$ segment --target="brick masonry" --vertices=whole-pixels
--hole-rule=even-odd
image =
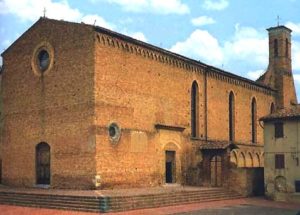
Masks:
[[[3,53],[4,71],[2,77],[4,125],[1,156],[3,173],[3,183],[11,186],[32,187],[36,184],[35,167],[35,146],[41,142],[47,142],[51,148],[51,188],[66,188],[89,189],[95,187],[95,175],[100,179],[100,188],[133,187],[155,186],[165,183],[165,152],[169,150],[176,153],[176,166],[175,173],[176,183],[184,184],[190,182],[200,185],[210,173],[200,168],[204,156],[198,148],[205,140],[229,141],[229,93],[233,92],[235,100],[234,127],[235,141],[240,148],[234,151],[236,159],[231,159],[229,150],[224,155],[224,173],[228,169],[230,159],[238,167],[263,167],[263,131],[257,120],[256,126],[257,132],[256,143],[252,144],[251,119],[251,103],[254,97],[257,105],[257,119],[270,113],[271,104],[276,101],[276,91],[262,85],[192,60],[174,54],[107,30],[88,25],[72,23],[41,18],[10,47]],[[50,69],[43,75],[37,75],[31,65],[35,49],[43,42],[49,43],[53,50],[52,56],[54,61]],[[199,119],[198,138],[191,139],[190,113],[191,101],[191,87],[195,80],[199,85]],[[107,128],[111,122],[117,123],[121,129],[120,141],[115,142],[110,139]],[[181,130],[154,128],[156,124],[184,128]]]

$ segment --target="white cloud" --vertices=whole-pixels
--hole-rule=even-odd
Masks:
[[[191,20],[192,24],[196,26],[201,26],[205,25],[214,24],[215,22],[215,20],[213,18],[205,16],[202,16],[195,18]]]
[[[50,18],[61,19],[72,21],[78,21],[81,19],[82,15],[78,9],[71,8],[66,0],[63,0],[55,2],[51,0],[43,0],[45,1],[37,0],[22,0],[24,1],[16,0],[2,0],[0,6],[0,14],[12,14],[17,16],[23,21],[36,21],[39,17],[43,16],[43,10],[46,9],[46,16]]]
[[[236,25],[234,34],[232,38],[220,44],[218,40],[212,35],[208,31],[200,30],[199,29],[193,32],[186,40],[179,42],[172,46],[170,50],[177,53],[190,57],[194,59],[198,59],[206,63],[211,64],[215,66],[220,66],[224,64],[227,66],[232,65],[233,61],[237,62],[240,61],[249,64],[254,66],[252,67],[267,67],[268,63],[268,39],[265,33],[260,32],[253,28],[249,27],[241,27],[238,25]],[[258,74],[253,71],[248,74],[248,76],[254,79]]]
[[[61,0],[57,1],[51,0],[21,0],[23,1],[17,0],[4,0],[0,2],[0,14],[12,14],[18,17],[23,21],[36,21],[39,17],[43,16],[44,8],[46,11],[46,17],[55,19],[60,20],[64,20],[78,22],[82,21],[88,24],[94,24],[96,19],[96,25],[105,27],[106,28],[113,29],[115,26],[105,20],[101,16],[94,14],[88,14],[86,15],[80,12],[78,9],[70,7],[67,0]]]
[[[87,15],[83,17],[82,18],[82,22],[84,22],[84,23],[99,26],[113,30],[116,27],[113,24],[109,23],[101,17],[95,14],[91,15]]]
[[[300,74],[293,74],[293,76],[294,80],[300,84]]]
[[[286,26],[292,30],[293,31],[293,35],[298,36],[296,35],[300,35],[300,23],[287,22],[285,25]]]
[[[4,47],[8,47],[11,43],[11,41],[7,39],[5,39],[2,43],[2,44]]]
[[[248,61],[261,66],[266,66],[268,63],[268,39],[266,34],[262,33],[251,27],[241,27],[237,24],[235,28],[235,33],[232,39],[224,43],[224,52],[226,57],[229,62],[232,58],[240,60]]]
[[[147,42],[147,39],[145,35],[141,32],[135,32],[128,35],[138,40],[145,42]]]
[[[293,70],[300,70],[300,42],[296,41],[292,41],[292,62]]]
[[[177,42],[170,50],[174,52],[206,62],[210,63],[214,65],[222,65],[223,60],[224,56],[223,57],[222,49],[219,45],[218,40],[214,37],[208,32],[204,30],[196,29],[185,41],[181,42]]]
[[[266,71],[262,70],[258,70],[254,71],[249,71],[247,74],[248,77],[253,80],[256,80]]]
[[[180,1],[182,0],[104,0],[110,3],[112,3],[120,5],[125,11],[136,12],[148,12],[162,14],[186,14],[190,12],[189,7],[185,4]]]
[[[223,10],[228,7],[229,3],[228,0],[204,0],[203,5],[202,5],[204,9],[209,10]]]

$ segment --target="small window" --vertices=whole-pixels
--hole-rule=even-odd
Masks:
[[[270,108],[270,112],[271,114],[275,112],[275,106],[273,102],[272,101]]]
[[[289,53],[289,43],[287,37],[286,39],[286,43],[285,56],[288,57]]]
[[[278,57],[278,41],[276,38],[274,41],[274,56],[277,57]]]
[[[300,192],[300,180],[296,180],[295,183],[295,190],[296,192]]]
[[[275,169],[284,169],[285,167],[285,165],[284,154],[275,154]]]
[[[283,124],[282,122],[278,122],[274,124],[275,128],[275,138],[283,138],[284,136]]]
[[[108,127],[108,133],[111,141],[116,142],[118,142],[120,138],[121,134],[121,130],[117,123],[113,123],[115,122],[111,123]]]

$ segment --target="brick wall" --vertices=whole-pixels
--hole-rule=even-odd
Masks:
[[[51,148],[51,186],[56,187],[74,187],[79,188],[90,187],[95,173],[95,162],[94,158],[95,148],[94,135],[92,127],[93,123],[93,93],[93,45],[92,28],[80,25],[56,21],[51,22],[42,19],[24,34],[3,54],[5,69],[3,76],[3,99],[4,103],[3,110],[5,118],[3,142],[3,183],[8,185],[21,186],[33,186],[35,183],[35,146],[41,142],[47,142]],[[54,49],[54,63],[52,69],[43,76],[36,75],[33,71],[31,64],[33,53],[36,48],[42,42],[48,42]]]
[[[90,188],[94,186],[93,180],[96,175],[100,177],[101,188],[148,186],[153,186],[165,183],[165,151],[174,151],[176,155],[176,164],[175,177],[177,183],[185,183],[202,184],[198,167],[202,160],[202,155],[197,146],[207,138],[214,140],[228,140],[228,120],[229,92],[233,92],[235,96],[235,141],[246,143],[251,142],[251,100],[255,97],[257,105],[257,119],[269,113],[271,104],[274,100],[274,95],[268,90],[219,71],[215,72],[210,68],[169,53],[137,42],[131,42],[119,36],[112,37],[110,32],[98,33],[92,26],[42,19],[28,31],[11,47],[4,54],[5,71],[3,75],[3,92],[5,120],[3,142],[3,181],[7,185],[22,186],[35,186],[35,146],[40,142],[47,142],[51,148],[51,186],[66,188]],[[54,63],[52,69],[43,76],[38,76],[32,71],[31,64],[33,53],[37,46],[44,41],[48,42],[54,49]],[[199,88],[199,139],[191,140],[190,115],[191,88],[193,81],[197,81]],[[121,127],[121,137],[117,143],[109,138],[107,126],[114,121]],[[257,144],[263,144],[262,129],[257,123]],[[155,128],[154,124],[163,124],[176,129]],[[250,146],[252,154],[256,148]]]

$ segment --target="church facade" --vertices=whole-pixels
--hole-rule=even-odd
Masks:
[[[291,69],[291,31],[283,26],[269,28],[270,62],[267,72],[256,82],[117,33],[97,26],[41,18],[18,39],[3,53],[2,90],[4,119],[3,123],[1,149],[2,171],[2,184],[19,187],[32,187],[44,185],[54,188],[99,189],[112,188],[157,186],[171,183],[204,186],[222,186],[240,190],[246,188],[261,175],[264,164],[263,141],[263,129],[258,119],[279,108],[297,103]]]

